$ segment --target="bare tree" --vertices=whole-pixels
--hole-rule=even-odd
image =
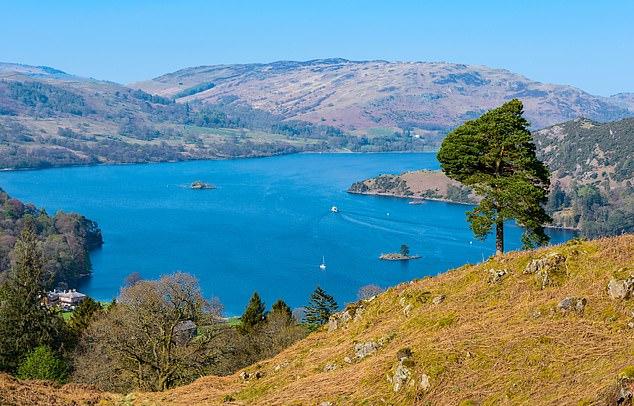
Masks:
[[[159,391],[195,379],[214,358],[215,352],[211,345],[211,326],[218,320],[221,310],[218,302],[211,303],[203,299],[197,280],[189,274],[177,273],[154,281],[142,280],[127,288],[123,288],[115,304],[89,327],[81,342],[75,368],[74,380],[96,384],[105,389],[124,391],[132,388]],[[183,340],[183,330],[189,332]]]
[[[375,296],[383,292],[385,289],[375,284],[370,284],[363,286],[358,290],[357,294],[357,298],[360,300],[367,299],[371,297]]]
[[[138,272],[132,272],[125,277],[123,285],[123,288],[128,288],[133,286],[139,282],[143,279],[140,273]]]

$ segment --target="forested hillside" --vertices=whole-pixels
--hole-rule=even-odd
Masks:
[[[547,207],[558,224],[580,228],[584,235],[591,237],[603,235],[612,235],[634,231],[634,119],[627,119],[603,124],[584,119],[579,119],[538,131],[534,135],[539,157],[547,164],[551,171],[551,191]]]
[[[551,172],[551,183],[549,199],[546,208],[553,218],[556,226],[579,229],[584,236],[591,237],[620,234],[634,231],[634,119],[627,119],[606,123],[599,123],[584,119],[578,119],[534,132],[537,156],[547,165]],[[389,195],[411,198],[426,198],[447,200],[455,202],[474,203],[478,198],[468,189],[438,172],[419,171],[395,175],[382,175],[353,184],[349,190],[352,193]]]
[[[59,212],[52,216],[30,204],[26,204],[11,197],[0,188],[0,281],[12,264],[13,254],[13,249],[22,229],[27,222],[32,222],[37,233],[44,260],[44,268],[49,278],[49,287],[53,287],[62,282],[68,285],[73,284],[81,277],[90,274],[91,270],[89,251],[99,247],[103,244],[101,232],[96,223],[79,214]]]
[[[212,104],[204,104],[200,102],[176,103],[173,99],[149,94],[141,90],[129,88],[115,83],[77,77],[50,68],[5,64],[0,64],[0,168],[33,168],[79,164],[174,161],[180,160],[264,156],[305,151],[333,151],[342,150],[369,151],[430,149],[436,145],[437,139],[425,140],[414,138],[401,131],[395,131],[380,137],[358,137],[331,126],[298,120],[287,120],[286,117],[253,108],[229,97]]]

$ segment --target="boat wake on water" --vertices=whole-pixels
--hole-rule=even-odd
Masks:
[[[366,227],[401,235],[416,236],[420,234],[416,232],[408,232],[404,230],[400,230],[396,228],[386,226],[378,223],[379,221],[385,223],[397,223],[394,221],[389,220],[374,218],[369,216],[365,217],[367,220],[363,220],[352,216],[348,214],[342,214],[341,218],[351,223],[361,225]],[[370,222],[373,220],[378,222]]]

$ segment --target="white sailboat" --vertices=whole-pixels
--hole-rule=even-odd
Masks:
[[[325,270],[326,269],[325,258],[326,257],[322,256],[322,262],[319,266],[319,267],[321,270]]]

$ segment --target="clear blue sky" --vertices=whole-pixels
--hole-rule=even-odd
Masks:
[[[149,78],[187,66],[224,63],[266,62],[277,60],[302,60],[330,57],[419,61],[446,61],[506,68],[536,80],[574,85],[595,94],[607,95],[623,91],[634,91],[634,1],[626,0],[448,1],[294,0],[282,1],[112,0],[108,1],[74,0],[43,1],[21,0],[3,0],[0,4],[0,61],[52,66],[75,74],[126,83]]]

